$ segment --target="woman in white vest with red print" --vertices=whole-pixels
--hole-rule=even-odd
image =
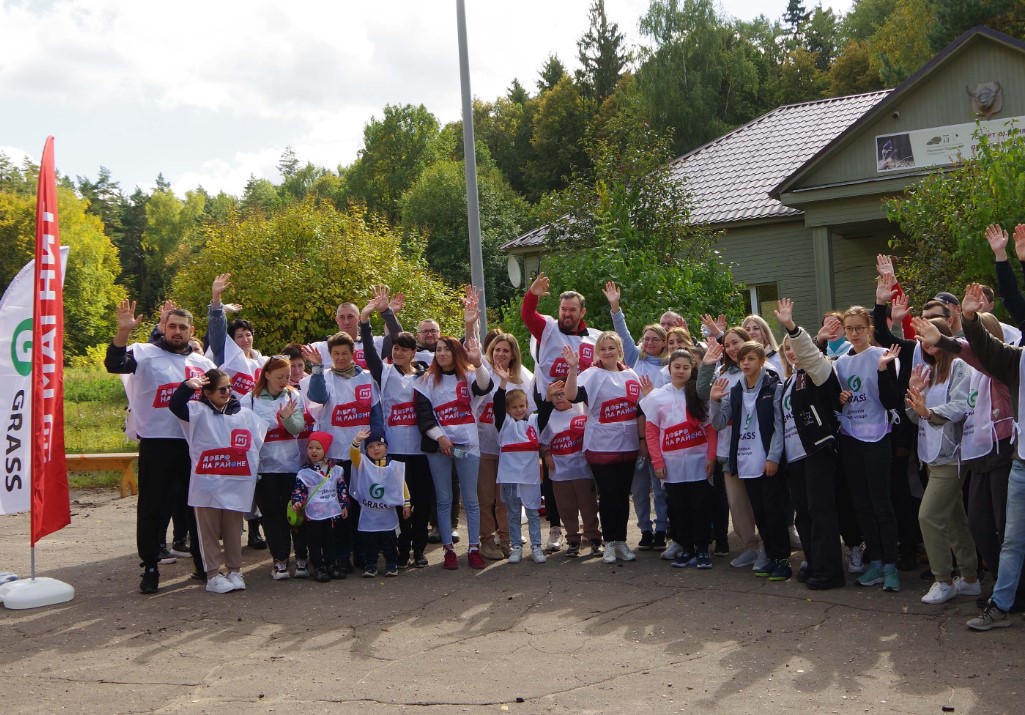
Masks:
[[[435,489],[439,529],[444,550],[444,569],[458,569],[458,561],[454,551],[451,524],[452,486],[451,478],[453,466],[457,473],[460,492],[466,514],[469,537],[468,562],[471,568],[482,569],[486,565],[479,549],[480,514],[477,493],[477,483],[480,454],[477,427],[472,408],[472,395],[483,396],[491,391],[492,381],[488,370],[483,366],[479,340],[468,337],[465,349],[455,337],[443,335],[438,339],[433,363],[416,384],[415,406],[419,428],[423,436],[421,444],[429,462]]]
[[[618,558],[629,562],[636,558],[626,543],[634,465],[639,452],[647,455],[647,446],[640,441],[637,405],[641,390],[638,374],[623,364],[623,350],[621,338],[612,330],[600,334],[596,342],[596,360],[592,367],[580,373],[576,390],[570,383],[566,387],[566,398],[573,402],[585,402],[589,412],[584,435],[584,447],[598,490],[601,525],[605,541],[603,560],[611,564]],[[571,363],[576,357],[568,353],[564,359]]]
[[[262,419],[267,428],[266,438],[260,453],[260,474],[256,489],[256,502],[262,515],[262,522],[273,561],[271,576],[276,580],[289,579],[288,561],[292,543],[291,532],[286,515],[286,507],[294,486],[295,476],[302,463],[299,450],[298,437],[305,427],[305,412],[302,398],[298,390],[289,385],[290,367],[289,360],[282,356],[274,356],[267,361],[252,391],[242,399],[242,403]],[[297,569],[300,559],[305,562],[305,549],[298,549],[297,554]]]
[[[206,591],[221,593],[246,589],[242,573],[241,534],[243,517],[253,503],[260,453],[267,429],[262,420],[233,397],[230,379],[225,372],[215,369],[183,382],[171,397],[170,409],[182,422],[192,464],[188,503],[195,510],[200,547],[207,575]],[[200,399],[192,400],[196,390],[202,390]],[[226,567],[228,574],[221,574],[221,567]]]

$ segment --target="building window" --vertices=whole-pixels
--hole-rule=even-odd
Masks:
[[[744,292],[745,315],[756,314],[764,318],[775,333],[780,330],[774,312],[778,306],[779,294],[777,283],[756,284],[747,286]]]

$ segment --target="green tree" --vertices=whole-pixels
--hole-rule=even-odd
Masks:
[[[788,104],[823,98],[830,85],[829,76],[819,68],[816,54],[811,52],[804,48],[798,47],[790,52],[783,64],[779,87],[779,100],[781,104]]]
[[[594,0],[589,10],[590,25],[587,31],[578,41],[578,58],[582,68],[576,72],[577,81],[587,97],[600,103],[613,92],[629,60],[628,54],[625,48],[625,36],[620,32],[616,23],[609,23],[606,13],[604,0]]]
[[[832,64],[829,70],[830,87],[829,92],[832,96],[840,96],[880,90],[885,87],[877,69],[872,66],[870,50],[867,40],[851,40]]]
[[[806,11],[804,4],[801,0],[789,0],[788,5],[783,16],[783,22],[789,29],[792,46],[797,46],[803,36],[803,32],[806,24],[811,17],[811,13]]]
[[[929,0],[897,0],[894,10],[869,41],[871,67],[877,70],[885,85],[892,87],[903,81],[933,56],[929,43],[929,36],[935,23]]]
[[[564,76],[568,75],[565,67],[555,54],[550,54],[541,70],[539,72],[539,78],[537,82],[537,87],[540,92],[544,92],[553,89]]]
[[[581,169],[587,167],[588,159],[581,142],[593,112],[592,105],[569,76],[565,75],[552,88],[539,96],[536,113],[533,119],[533,133],[531,139],[532,152],[524,171],[528,199],[536,201],[542,194],[565,186],[568,178],[575,169]]]
[[[364,128],[364,147],[346,177],[350,197],[366,204],[369,210],[397,220],[398,201],[425,168],[437,158],[437,143],[440,127],[438,120],[422,105],[385,106],[383,119],[372,118]]]
[[[918,300],[944,290],[957,292],[969,282],[977,280],[995,285],[993,257],[984,238],[984,230],[991,224],[999,224],[1010,232],[1019,223],[1025,222],[1025,137],[1018,132],[1003,144],[994,144],[985,136],[977,137],[978,151],[974,159],[964,161],[951,169],[938,169],[906,189],[902,195],[889,202],[889,218],[900,226],[902,235],[893,241],[893,246],[909,257],[900,266],[900,280],[905,290]]]
[[[819,5],[811,12],[809,20],[805,27],[804,48],[815,56],[815,64],[820,72],[828,72],[837,53],[839,37],[839,20],[831,9],[824,9]]]
[[[196,192],[187,192],[185,200],[178,199],[171,190],[154,190],[146,205],[146,226],[141,239],[145,269],[142,284],[142,293],[132,297],[139,301],[140,310],[150,312],[165,298],[179,266],[200,248],[203,236],[202,227],[205,200],[203,194]]]
[[[371,297],[372,286],[380,282],[406,294],[406,307],[399,317],[407,325],[415,325],[426,316],[438,319],[446,331],[461,330],[461,313],[456,291],[428,269],[417,252],[403,252],[401,236],[378,217],[366,220],[364,207],[355,206],[342,212],[312,197],[287,205],[274,214],[251,213],[223,226],[207,226],[203,250],[176,275],[171,296],[185,306],[203,306],[208,303],[211,282],[218,273],[231,272],[233,287],[226,297],[245,306],[243,315],[254,322],[259,347],[272,352],[293,341],[309,342],[334,331],[334,310],[340,302],[352,301],[361,306]],[[205,328],[205,316],[198,316],[200,329]]]
[[[840,35],[846,41],[868,41],[879,29],[893,12],[895,8],[897,0],[855,0],[853,7],[840,21]]]
[[[929,36],[930,45],[934,52],[938,52],[965,31],[975,26],[984,25],[1019,38],[1025,37],[1025,5],[1019,0],[978,0],[974,2],[965,2],[965,0],[932,0],[936,22]]]
[[[266,179],[258,179],[252,174],[245,185],[241,202],[241,209],[243,213],[258,212],[269,214],[275,212],[280,206],[282,202],[277,189],[272,182]]]

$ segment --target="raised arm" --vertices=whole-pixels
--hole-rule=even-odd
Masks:
[[[118,304],[116,311],[117,331],[107,350],[104,362],[105,368],[109,373],[122,374],[131,374],[135,372],[137,365],[135,357],[126,350],[131,331],[141,324],[142,316],[135,316],[136,302],[125,299]]]
[[[208,308],[208,324],[207,335],[213,355],[213,362],[220,367],[224,362],[224,343],[227,332],[227,321],[222,302],[222,295],[230,285],[230,273],[224,273],[217,276],[212,283],[211,290],[211,302]]]
[[[620,304],[621,290],[613,281],[608,281],[603,290],[609,304],[614,329],[623,342],[624,354],[624,362],[629,366],[635,365],[640,354],[635,341],[630,333]]]

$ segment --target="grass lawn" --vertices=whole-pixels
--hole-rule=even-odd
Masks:
[[[135,452],[139,448],[136,443],[128,441],[124,432],[124,418],[127,401],[119,376],[106,373],[102,368],[65,368],[65,432],[66,452],[74,453]],[[69,485],[73,488],[116,488],[120,483],[120,471],[104,472],[69,472]]]

